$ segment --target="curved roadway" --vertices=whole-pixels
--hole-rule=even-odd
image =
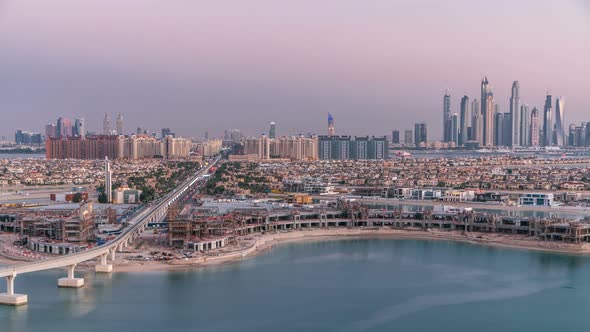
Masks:
[[[128,222],[129,226],[118,236],[114,239],[105,244],[79,253],[71,254],[56,258],[42,261],[23,264],[2,268],[0,270],[0,277],[4,277],[39,271],[64,267],[95,259],[110,252],[134,237],[140,232],[147,223],[153,219],[163,217],[167,210],[168,206],[182,196],[185,192],[205,175],[211,167],[217,164],[220,159],[219,155],[213,162],[199,171],[192,177],[186,180],[179,186],[167,194],[156,203],[151,205],[147,205],[138,210]]]

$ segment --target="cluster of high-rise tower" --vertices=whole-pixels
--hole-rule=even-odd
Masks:
[[[45,138],[61,138],[78,137],[83,138],[89,134],[86,128],[86,122],[84,118],[77,118],[72,121],[67,118],[59,117],[56,124],[49,124],[45,126]],[[105,113],[103,121],[103,128],[102,135],[123,135],[123,116],[119,113],[116,120],[116,128],[111,128],[111,122],[109,114]],[[92,135],[96,135],[93,132]]]
[[[103,135],[123,135],[123,118],[121,114],[119,113],[116,120],[116,128],[112,128],[111,123],[110,117],[108,113],[105,113],[103,121]]]
[[[443,100],[443,142],[453,142],[457,147],[491,147],[495,146],[518,147],[551,146],[566,146],[568,142],[564,126],[564,112],[565,100],[561,96],[554,101],[552,96],[547,94],[542,115],[537,108],[521,103],[519,82],[515,80],[512,85],[509,112],[505,113],[500,112],[499,104],[495,101],[493,91],[486,76],[481,83],[481,99],[470,100],[468,96],[462,97],[460,104],[460,113],[452,113],[450,92],[445,93]]]

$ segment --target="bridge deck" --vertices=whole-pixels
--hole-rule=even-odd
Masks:
[[[210,168],[217,164],[221,157],[217,157],[211,164],[203,168],[194,176],[188,179],[161,199],[154,205],[145,206],[136,212],[129,222],[130,226],[125,229],[119,236],[105,244],[82,252],[42,261],[22,264],[7,267],[0,269],[0,277],[6,277],[20,274],[52,269],[60,268],[99,258],[101,255],[108,254],[110,250],[116,250],[117,247],[135,235],[133,234],[147,224],[149,220],[164,215],[169,205],[175,201],[208,172]]]

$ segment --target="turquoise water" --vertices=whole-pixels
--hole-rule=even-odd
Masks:
[[[128,328],[137,331],[476,331],[584,331],[590,323],[590,258],[486,247],[460,243],[404,240],[370,240],[360,239],[282,245],[268,253],[237,264],[178,272],[120,273],[110,276],[86,275],[87,287],[77,290],[56,288],[56,280],[65,274],[59,270],[20,276],[16,279],[16,289],[29,295],[29,305],[21,307],[0,307],[0,331],[121,331]]]

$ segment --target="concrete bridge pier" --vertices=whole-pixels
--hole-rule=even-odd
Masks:
[[[112,272],[113,267],[112,264],[108,264],[107,258],[108,254],[109,253],[106,253],[100,256],[101,261],[100,264],[96,265],[95,268],[95,272],[100,273],[108,273]]]
[[[0,304],[17,306],[26,304],[28,301],[28,296],[24,294],[14,294],[14,279],[16,278],[16,274],[14,274],[6,277],[6,293],[0,293]]]
[[[58,279],[58,287],[73,288],[79,288],[84,286],[84,278],[76,278],[74,274],[74,269],[75,271],[76,264],[72,264],[72,265],[67,266],[67,271],[68,275],[66,278],[62,278]]]

